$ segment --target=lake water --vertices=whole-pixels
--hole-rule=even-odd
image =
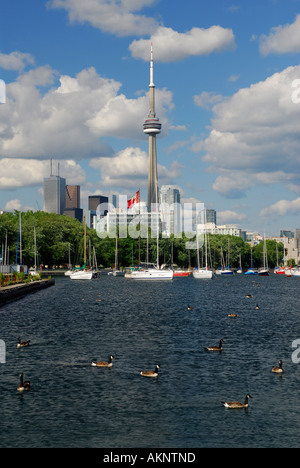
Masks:
[[[8,305],[0,309],[0,338],[6,342],[6,364],[0,364],[0,447],[197,448],[212,447],[300,447],[300,365],[292,362],[293,341],[300,338],[300,279],[272,275],[268,277],[249,277],[242,275],[231,277],[217,277],[210,281],[178,278],[169,283],[155,282],[135,282],[127,279],[102,276],[92,281],[79,282],[57,277],[55,286]],[[247,393],[252,395],[248,410],[228,410],[220,403],[225,400],[244,400]],[[91,360],[107,360],[111,353],[115,358],[112,370],[90,367]],[[17,391],[20,371],[31,381],[32,389],[21,396]],[[161,364],[159,379],[146,379],[139,375],[140,370],[154,369],[156,364]],[[223,353],[205,352],[205,346],[217,344],[224,339]],[[283,359],[284,375],[272,374],[271,368]],[[31,339],[31,347],[16,349],[19,334],[23,340]],[[239,314],[235,319],[227,316],[232,312]],[[188,312],[188,303],[195,308]],[[254,309],[258,302],[260,310]]]

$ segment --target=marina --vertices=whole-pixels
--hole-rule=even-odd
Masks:
[[[268,277],[237,275],[199,282],[192,277],[175,278],[171,281],[138,282],[106,275],[90,281],[71,281],[66,277],[56,277],[54,288],[48,288],[1,308],[1,339],[6,343],[6,364],[1,364],[0,409],[1,447],[63,447],[142,448],[235,447],[295,447],[299,445],[299,364],[292,362],[292,354],[298,351],[291,346],[299,337],[299,278],[273,274]],[[224,401],[244,401],[247,394],[251,395],[248,408],[232,410],[223,406]],[[30,392],[17,392],[20,372],[31,382]],[[139,372],[154,368],[160,365],[158,378],[146,379]],[[106,361],[110,355],[115,357],[110,368],[91,367],[91,362]],[[222,352],[210,353],[204,348],[223,339]],[[276,376],[271,369],[283,360],[284,373]],[[17,349],[18,336],[23,340],[30,340],[30,346]],[[20,430],[20,420],[25,430]]]

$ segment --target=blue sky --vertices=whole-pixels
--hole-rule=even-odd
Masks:
[[[149,58],[151,40],[154,48],[154,79],[156,87],[156,111],[164,129],[157,139],[159,183],[177,185],[181,190],[183,202],[203,202],[210,208],[216,209],[218,224],[235,224],[243,229],[278,236],[280,229],[294,230],[300,227],[300,64],[300,0],[210,0],[168,1],[164,0],[31,0],[12,0],[1,5],[0,20],[0,78],[6,82],[6,104],[0,104],[0,209],[43,209],[42,180],[49,174],[51,157],[69,184],[81,184],[83,208],[89,195],[119,193],[131,196],[141,188],[142,199],[146,200],[148,141],[141,128],[148,113]]]

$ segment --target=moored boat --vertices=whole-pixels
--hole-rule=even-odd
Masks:
[[[300,267],[295,267],[297,268],[292,268],[291,271],[291,276],[293,276],[300,277]]]
[[[196,279],[212,279],[213,275],[213,271],[205,268],[201,268],[193,271],[193,277]]]
[[[91,280],[93,277],[93,271],[91,270],[81,269],[83,270],[78,270],[69,275],[70,279],[75,280]]]
[[[141,269],[132,271],[130,277],[131,279],[136,280],[172,280],[173,278],[173,270],[169,269],[147,268],[145,269]]]
[[[193,273],[189,270],[174,270],[173,275],[175,277],[187,277],[191,275]]]
[[[274,269],[274,273],[278,275],[285,275],[286,268],[284,267],[278,267]]]

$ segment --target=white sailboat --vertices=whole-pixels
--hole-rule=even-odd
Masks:
[[[174,273],[172,269],[165,269],[163,264],[160,269],[159,262],[159,214],[157,217],[157,256],[156,265],[151,266],[147,265],[143,268],[140,268],[137,270],[132,271],[130,275],[130,279],[137,280],[173,280]]]
[[[200,268],[199,251],[199,249],[198,228],[197,231],[197,256],[198,266],[197,270],[193,270],[193,277],[196,279],[212,279],[213,275],[213,271],[208,269],[208,254],[207,243],[206,222],[206,218],[205,221],[205,228],[204,232],[205,240],[205,268]],[[206,212],[205,210],[205,214],[206,216]]]
[[[221,252],[222,263],[222,267],[218,268],[215,273],[218,275],[233,275],[233,270],[230,269],[229,262],[229,241],[228,243],[228,265],[229,266],[225,267],[225,263],[224,259],[223,250]]]
[[[116,236],[115,256],[115,267],[113,271],[113,276],[116,277],[124,277],[125,275],[125,271],[123,271],[118,268],[119,267],[118,260],[118,236]]]
[[[37,271],[37,254],[36,237],[36,229],[34,226],[34,268],[29,270],[29,274],[32,276],[36,276],[40,274]]]
[[[74,272],[72,268],[71,267],[70,252],[70,242],[69,245],[69,266],[68,264],[69,268],[65,273],[65,276],[69,276]]]
[[[80,269],[76,270],[69,276],[71,280],[91,280],[93,276],[93,271],[88,269],[86,269],[86,215],[84,215],[84,266]]]
[[[258,275],[261,276],[269,276],[269,272],[267,256],[267,253],[266,240],[264,236],[263,254],[263,262],[264,266],[258,270]]]
[[[300,267],[294,267],[296,268],[292,268],[291,271],[291,276],[300,277]]]

